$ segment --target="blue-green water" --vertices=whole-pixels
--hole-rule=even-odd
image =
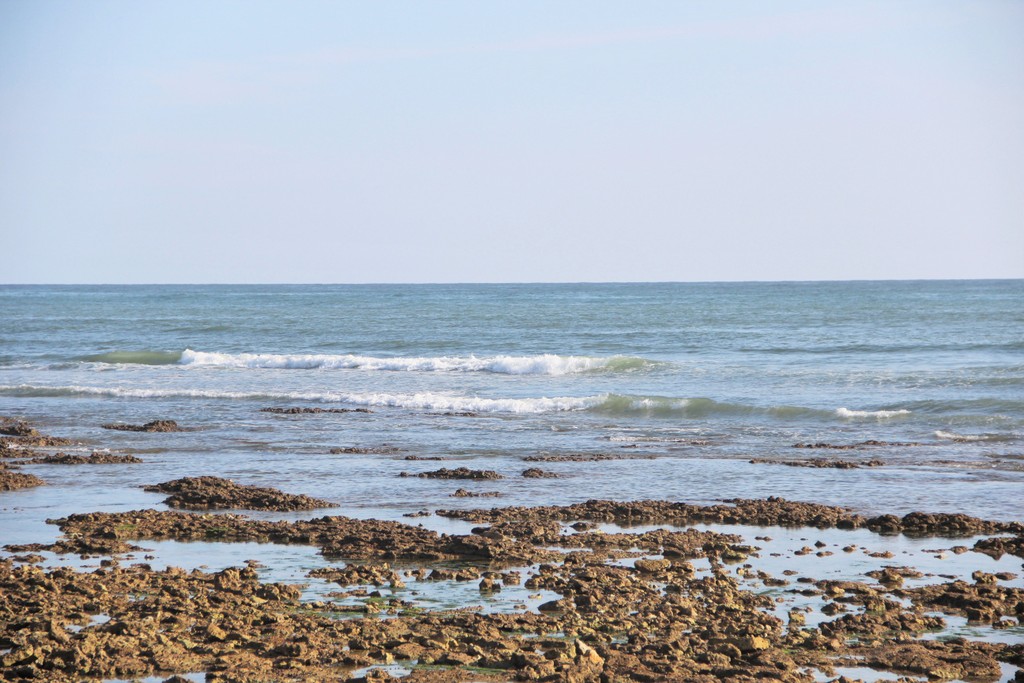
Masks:
[[[147,465],[106,467],[26,466],[52,485],[0,498],[7,519],[40,521],[66,510],[152,506],[161,498],[137,487],[181,476],[212,474],[337,500],[344,511],[397,517],[412,510],[462,506],[565,503],[594,498],[668,498],[695,502],[770,495],[850,506],[865,512],[960,511],[988,518],[1021,519],[1024,513],[1024,281],[549,285],[0,287],[0,413],[27,418],[45,432],[80,440],[84,451],[101,447],[138,453]],[[507,478],[482,484],[401,477],[397,474],[460,465],[497,471]],[[843,470],[750,464],[750,458],[884,460],[885,466]],[[107,422],[140,423],[172,418],[189,431],[173,434],[124,433],[100,429]],[[795,442],[856,443],[871,440],[919,443],[841,451],[793,449]],[[259,412],[262,407],[368,408],[370,413],[282,415]],[[525,462],[528,456],[578,454],[635,456],[595,462]],[[388,446],[396,453],[329,455],[330,448]],[[449,498],[458,486],[503,494],[498,498]],[[562,476],[551,479],[523,479],[522,470],[537,465]],[[445,458],[447,462],[405,461],[407,455]]]

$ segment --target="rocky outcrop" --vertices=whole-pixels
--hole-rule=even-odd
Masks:
[[[142,564],[124,568],[109,560],[92,572],[22,566],[0,559],[0,667],[10,680],[110,679],[205,671],[210,681],[313,680],[336,678],[339,670],[372,667],[362,679],[378,680],[372,668],[399,660],[417,660],[408,681],[495,680],[584,681],[812,682],[812,668],[827,674],[837,666],[861,666],[934,680],[993,678],[1001,662],[1024,663],[1024,647],[965,641],[918,641],[917,635],[943,626],[940,611],[995,625],[1017,624],[1024,610],[1021,589],[1001,585],[1013,575],[976,572],[973,584],[961,581],[906,589],[903,580],[921,575],[910,566],[884,566],[870,575],[877,583],[799,578],[797,582],[823,599],[825,620],[812,629],[795,610],[784,624],[763,587],[787,583],[741,564],[756,550],[735,535],[692,529],[654,529],[636,533],[599,531],[595,522],[701,519],[786,521],[797,525],[866,527],[872,521],[839,508],[772,499],[762,501],[738,500],[714,506],[692,506],[662,501],[595,501],[573,506],[468,511],[464,517],[482,523],[466,535],[448,535],[397,522],[334,517],[274,523],[233,514],[210,515],[149,510],[75,515],[57,521],[68,547],[8,547],[9,552],[115,550],[128,540],[161,539],[295,543],[318,546],[326,556],[344,558],[346,564],[313,571],[310,576],[343,586],[344,610],[388,619],[336,619],[339,605],[328,601],[302,602],[298,587],[263,583],[251,567],[217,572],[154,571]],[[476,582],[482,599],[522,582],[527,590],[554,592],[536,611],[478,613],[456,609],[430,610],[416,604],[408,583],[425,580]],[[917,515],[879,518],[907,529],[991,528],[999,524],[952,515]],[[530,567],[526,577],[508,567]]]
[[[401,472],[399,476],[408,477],[413,476],[423,478],[446,479],[475,480],[492,480],[503,479],[502,475],[490,470],[475,470],[464,467],[460,467],[452,469],[444,468],[432,471],[413,474],[406,472]]]
[[[536,468],[530,468],[523,471],[521,476],[525,478],[557,478],[559,475],[555,473]]]
[[[184,431],[174,420],[156,420],[141,425],[119,424],[105,424],[100,426],[104,429],[120,431],[137,432],[166,433]]]
[[[59,453],[52,455],[33,458],[25,462],[36,464],[53,464],[68,465],[91,464],[137,464],[145,461],[129,454],[121,455],[103,452],[93,452],[88,456]]]
[[[821,468],[848,469],[856,469],[862,467],[875,467],[884,466],[885,463],[881,460],[873,459],[861,462],[844,460],[818,459],[788,460],[782,459],[755,458],[748,461],[752,464],[770,464],[794,467]]]
[[[622,524],[659,523],[685,525],[698,523],[711,524],[741,524],[763,526],[804,527],[852,529],[865,528],[881,533],[904,533],[914,535],[964,536],[969,534],[1024,533],[1024,523],[988,521],[956,513],[939,514],[915,512],[899,517],[892,515],[865,517],[845,508],[770,497],[766,499],[729,499],[718,505],[703,506],[667,501],[635,501],[625,502],[594,500],[575,505],[526,508],[504,508],[465,510],[438,510],[439,515],[475,521],[495,521],[515,519],[612,522]]]
[[[915,447],[923,444],[916,442],[894,442],[878,440],[868,440],[852,444],[834,444],[825,442],[807,443],[799,443],[793,444],[792,448],[813,449],[852,450],[874,447]]]
[[[307,510],[322,508],[337,507],[335,503],[303,495],[289,494],[272,488],[240,485],[230,480],[216,477],[204,476],[205,477],[184,478],[150,486],[143,489],[150,492],[171,493],[163,502],[170,507],[189,509],[240,509],[284,511]]]
[[[33,475],[19,472],[5,467],[0,469],[0,491],[10,491],[40,486],[46,484],[43,480]]]

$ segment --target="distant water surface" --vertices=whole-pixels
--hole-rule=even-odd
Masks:
[[[768,495],[852,506],[863,512],[958,511],[993,519],[1024,519],[1024,281],[802,283],[322,286],[0,286],[0,413],[28,418],[45,432],[81,440],[84,452],[98,447],[138,453],[146,465],[93,467],[25,466],[51,485],[4,496],[2,515],[38,530],[45,518],[66,512],[156,505],[162,496],[140,492],[138,485],[207,473],[337,500],[345,513],[400,518],[405,511],[462,506],[571,503],[592,498],[667,498],[693,502]],[[506,479],[482,483],[403,478],[398,473],[461,466],[497,470]],[[174,435],[104,431],[105,422],[141,423],[172,418],[189,430]],[[840,470],[750,463],[752,458],[779,460],[826,458],[885,464]],[[362,412],[281,415],[261,408],[290,407],[367,409]],[[848,450],[792,448],[797,443],[856,444],[871,440],[888,443]],[[457,487],[499,492],[499,498],[449,498]],[[394,453],[329,454],[330,448],[396,448]],[[575,455],[616,459],[534,462],[525,458]],[[524,480],[520,472],[534,465],[560,477]],[[446,459],[442,462],[405,460],[409,455]]]

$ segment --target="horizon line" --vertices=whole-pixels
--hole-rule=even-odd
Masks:
[[[988,282],[1024,280],[1024,276],[1014,277],[980,277],[914,278],[869,278],[813,279],[689,280],[614,280],[602,281],[594,280],[536,281],[417,281],[311,282],[283,281],[247,282],[86,282],[69,283],[53,282],[28,283],[20,282],[0,283],[0,287],[142,287],[152,286],[209,287],[221,286],[228,287],[251,286],[498,286],[521,285],[645,285],[668,284],[812,284],[816,283],[889,282]]]

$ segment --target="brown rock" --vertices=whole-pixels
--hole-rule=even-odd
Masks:
[[[102,428],[110,430],[137,432],[176,432],[183,431],[174,420],[156,420],[140,425],[118,424],[107,424],[101,425]]]
[[[231,480],[206,476],[207,477],[184,478],[150,486],[144,487],[146,491],[174,494],[163,501],[167,506],[190,509],[245,509],[286,511],[336,507],[337,504],[303,495],[287,494],[272,488],[239,485]]]
[[[522,472],[522,477],[527,478],[556,478],[560,475],[537,468],[530,468]]]
[[[31,474],[25,474],[7,469],[0,469],[0,491],[10,491],[40,486],[46,484],[43,480]]]
[[[26,462],[30,463],[70,465],[87,464],[135,464],[145,462],[142,460],[129,454],[122,455],[100,452],[94,452],[88,456],[74,455],[63,453],[34,458]]]

